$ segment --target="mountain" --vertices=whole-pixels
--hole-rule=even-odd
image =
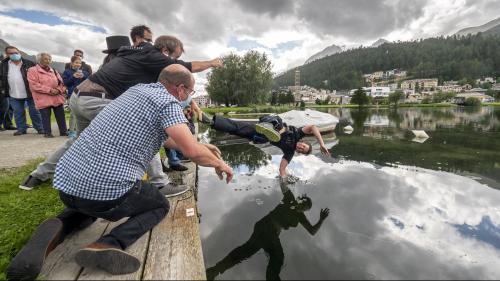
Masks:
[[[300,70],[301,85],[307,85],[320,89],[339,90],[354,89],[366,85],[363,75],[377,71],[395,69],[401,69],[407,71],[408,78],[436,78],[440,81],[461,80],[470,83],[478,78],[487,76],[496,77],[500,76],[500,55],[493,54],[500,54],[500,36],[486,36],[482,33],[468,37],[458,37],[454,36],[431,38],[402,42],[400,41],[382,45],[376,48],[368,47],[360,47],[343,51],[339,53],[313,61],[286,72],[274,78],[275,87],[295,85],[295,70]]]
[[[471,27],[463,29],[454,34],[460,36],[465,36],[468,34],[474,35],[478,33],[479,32],[483,32],[488,31],[488,30],[498,26],[499,24],[500,26],[500,17],[487,23],[483,25],[475,27]]]
[[[52,63],[52,67],[58,71],[61,75],[64,72],[65,68],[65,63],[54,61]],[[30,55],[20,50],[21,56],[25,59],[30,60],[34,62],[36,62],[36,55]],[[0,53],[4,54],[4,51],[7,46],[9,46],[11,45],[2,39],[0,39]]]
[[[496,26],[492,28],[491,28],[481,34],[488,36],[500,36],[500,24]]]
[[[383,44],[387,43],[391,43],[390,42],[382,38],[379,39],[370,46],[373,47],[378,47]]]
[[[306,60],[305,64],[307,64],[319,59],[332,55],[337,53],[342,52],[342,50],[339,46],[333,45],[330,46],[326,48],[322,51],[318,53],[317,53]]]

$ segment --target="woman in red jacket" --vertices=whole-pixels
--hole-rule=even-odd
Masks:
[[[67,128],[63,106],[65,101],[66,89],[62,79],[58,72],[49,66],[52,62],[51,54],[41,53],[37,55],[37,65],[29,69],[27,77],[29,82],[30,89],[35,103],[35,107],[41,112],[43,127],[45,133],[45,137],[49,138],[53,137],[51,130],[51,112],[53,109],[59,129],[59,131],[61,136],[67,136]]]

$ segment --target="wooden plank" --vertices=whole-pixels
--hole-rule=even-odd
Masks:
[[[171,205],[170,212],[164,220],[152,230],[151,235],[150,244],[143,276],[143,280],[205,280],[206,278],[199,229],[198,213],[195,199],[196,167],[195,163],[187,163],[188,171],[171,175],[172,180],[180,183],[187,184],[191,187],[191,190],[181,196],[172,198],[169,201]]]
[[[75,233],[67,237],[64,242],[54,249],[54,251],[49,254],[42,268],[39,278],[43,280],[76,280],[82,269],[75,261],[74,257],[77,251],[87,245],[97,240],[104,232],[110,222],[100,219],[99,219],[87,228],[81,231]]]
[[[140,238],[133,244],[128,248],[124,251],[138,258],[141,262],[141,267],[136,272],[128,274],[120,275],[112,275],[103,270],[95,269],[84,268],[78,279],[79,280],[140,280],[143,272],[145,260],[149,241],[150,233],[149,231]],[[129,218],[125,218],[115,222],[110,223],[104,234],[108,234],[112,229],[126,221]]]

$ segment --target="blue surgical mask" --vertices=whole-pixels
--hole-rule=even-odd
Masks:
[[[190,95],[189,95],[186,100],[180,101],[181,106],[183,109],[189,106],[190,106],[192,100],[192,96]]]
[[[21,60],[21,55],[19,54],[13,54],[9,56],[12,61],[17,61]]]

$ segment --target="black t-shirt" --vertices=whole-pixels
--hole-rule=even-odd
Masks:
[[[161,70],[167,66],[173,64],[181,64],[191,71],[192,67],[191,63],[180,60],[173,59],[164,55],[164,54],[149,43],[142,43],[136,47],[121,47],[117,53],[117,57],[112,60],[103,66],[96,72],[89,77],[89,80],[98,84],[105,88],[107,92],[115,98],[120,95],[131,87],[141,83],[156,83]]]
[[[302,129],[304,127],[297,128],[293,126],[288,126],[286,131],[281,134],[281,138],[279,142],[269,142],[273,145],[281,149],[284,153],[283,158],[287,160],[289,164],[290,163],[294,155],[296,147],[297,142],[299,142],[305,135]]]

